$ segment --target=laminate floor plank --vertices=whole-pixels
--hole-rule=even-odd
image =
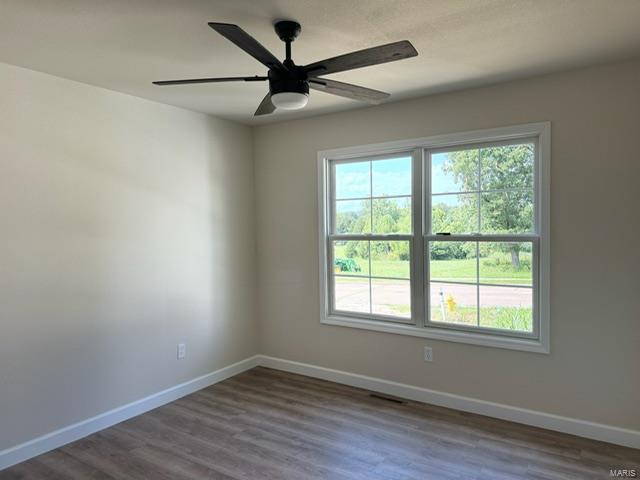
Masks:
[[[632,449],[446,408],[409,401],[397,403],[370,396],[368,391],[317,379],[259,367],[60,448],[0,472],[0,480],[194,480],[308,480],[591,480],[610,478],[609,469],[640,469],[640,450]]]

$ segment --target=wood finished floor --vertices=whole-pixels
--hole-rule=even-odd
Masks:
[[[482,479],[610,479],[609,468],[640,468],[640,451],[448,409],[412,402],[398,404],[368,396],[370,392],[333,383],[263,368],[256,368],[167,405],[1,472],[0,479],[142,479],[165,480],[200,479],[297,479],[367,480]]]

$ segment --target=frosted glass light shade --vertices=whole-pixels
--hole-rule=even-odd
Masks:
[[[271,101],[274,106],[279,109],[289,110],[293,110],[300,109],[306,106],[308,99],[308,95],[306,94],[295,92],[280,92],[282,93],[277,93],[271,96]]]

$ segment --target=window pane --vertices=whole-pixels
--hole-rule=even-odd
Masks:
[[[435,195],[431,197],[432,207],[432,233],[446,232],[454,234],[465,233],[473,233],[478,231],[478,198],[477,194],[455,194],[451,195]]]
[[[478,191],[478,149],[470,149],[451,152],[436,153],[431,156],[431,189],[432,193],[444,193],[468,191]]]
[[[471,242],[437,241],[429,243],[429,254],[430,258],[429,269],[429,273],[430,281],[459,282],[477,283],[477,265],[476,260],[477,242]]]
[[[408,241],[371,241],[371,262],[372,276],[400,278],[410,279],[410,253]]]
[[[533,231],[533,190],[519,190],[494,193],[481,193],[481,233],[525,233]]]
[[[480,326],[515,331],[533,332],[532,324],[533,314],[532,289],[528,288],[488,286],[480,286]]]
[[[340,311],[370,313],[370,291],[368,278],[358,278],[334,276],[334,295],[335,309]]]
[[[481,190],[501,190],[515,188],[524,188],[533,189],[534,165],[534,144],[530,143],[528,144],[499,146],[483,148],[480,150],[481,168]]]
[[[431,321],[477,326],[477,285],[464,285],[433,282],[430,285]]]
[[[339,200],[335,202],[335,233],[340,234],[349,234],[370,233],[371,216],[370,205],[371,200]]]
[[[411,212],[411,197],[403,198],[389,198],[373,199],[373,233],[383,234],[388,233],[411,233],[412,229]]]
[[[369,251],[371,251],[373,275],[392,277],[399,279],[371,279],[374,298],[373,313],[410,318],[410,280],[409,241],[333,241],[334,269],[334,294],[336,310],[364,313],[369,313]]]
[[[369,276],[369,241],[333,241],[333,246],[334,274]]]
[[[370,196],[370,187],[371,183],[370,176],[370,161],[363,162],[335,163],[335,194],[337,199],[361,198]]]
[[[411,185],[412,181],[411,166],[412,161],[410,157],[404,157],[386,160],[378,160],[372,162],[372,180],[373,196],[395,196],[406,195],[410,196],[412,190]]]
[[[411,299],[410,282],[407,280],[400,280],[372,279],[372,312],[378,314],[409,318],[411,317]]]
[[[532,242],[479,242],[479,248],[480,260],[479,264],[480,278],[480,283],[502,284],[511,285],[525,285],[532,286]]]

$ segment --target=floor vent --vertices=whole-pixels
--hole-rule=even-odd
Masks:
[[[398,398],[392,397],[377,393],[369,393],[370,397],[387,401],[399,404],[405,404],[408,403],[404,400]]]

